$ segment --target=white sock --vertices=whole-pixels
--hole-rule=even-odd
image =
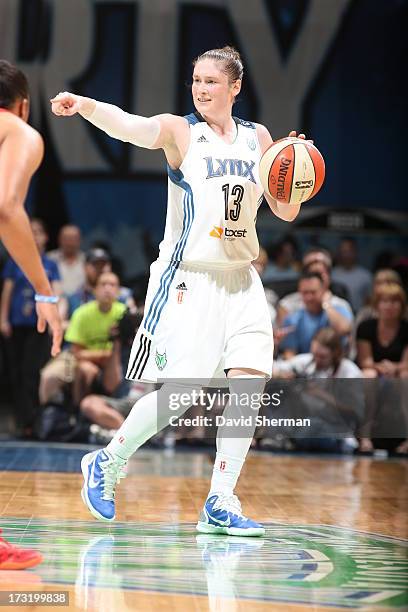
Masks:
[[[223,453],[217,452],[214,464],[209,495],[224,493],[228,495],[232,495],[245,460],[239,458],[227,455]]]
[[[191,393],[191,387],[170,383],[165,385],[158,391],[154,391],[145,395],[136,402],[128,416],[106,448],[110,452],[113,457],[118,457],[122,459],[128,460],[135,451],[154,435],[169,424],[170,418],[174,416],[181,416],[190,406],[183,405],[173,410],[169,408],[171,400],[182,394]]]
[[[265,379],[258,376],[247,375],[229,379],[230,399],[223,413],[224,419],[236,418],[240,416],[244,419],[251,415],[251,424],[247,426],[219,426],[217,434],[217,452],[214,465],[209,496],[216,493],[222,493],[232,495],[251,444],[256,426],[256,418],[259,411],[254,400],[249,407],[247,402],[239,400],[244,400],[244,394],[252,397],[263,392],[265,384]],[[235,432],[240,437],[233,437]]]

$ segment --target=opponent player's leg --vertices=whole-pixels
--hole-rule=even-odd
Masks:
[[[232,535],[261,536],[266,532],[263,526],[244,516],[238,497],[233,493],[254,435],[260,404],[260,397],[264,389],[267,375],[259,371],[247,369],[231,369],[228,374],[230,394],[228,403],[223,412],[224,424],[219,427],[217,433],[217,451],[209,493],[197,525],[197,530],[203,533],[218,533]],[[236,424],[239,417],[239,424],[230,425],[233,419]]]
[[[128,416],[105,449],[86,454],[82,459],[81,466],[84,478],[84,485],[82,491],[82,499],[95,518],[106,521],[112,521],[115,517],[115,486],[126,474],[125,470],[128,459],[148,440],[169,424],[170,420],[182,415],[191,406],[183,404],[174,405],[171,411],[169,407],[171,398],[179,397],[183,394],[196,392],[200,389],[192,386],[174,383],[169,383],[162,386],[160,390],[149,393],[138,400],[133,407]]]

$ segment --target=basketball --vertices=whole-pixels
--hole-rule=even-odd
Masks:
[[[266,193],[280,202],[290,204],[300,204],[312,198],[320,189],[325,179],[325,165],[323,157],[317,148],[310,142],[294,137],[288,137],[275,142],[266,150],[261,159],[259,169],[260,179]]]

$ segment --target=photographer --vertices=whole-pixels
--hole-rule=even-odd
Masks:
[[[115,432],[121,425],[138,399],[153,389],[154,385],[140,382],[123,381],[123,364],[127,363],[134,336],[144,316],[135,308],[125,312],[123,316],[111,331],[111,338],[113,342],[113,349],[105,367],[105,379],[109,380],[111,388],[115,389],[114,396],[93,394],[85,396],[80,403],[80,411],[91,423],[91,431],[94,441],[101,443],[110,440]]]
[[[359,380],[362,376],[361,370],[351,361],[343,357],[343,349],[340,336],[331,328],[322,328],[313,336],[310,353],[297,355],[287,360],[277,361],[274,366],[272,383],[277,378],[297,381],[287,385],[283,409],[292,417],[294,413],[302,417],[310,417],[312,425],[305,437],[299,437],[288,434],[297,450],[316,451],[342,452],[353,449],[357,444],[354,437],[354,433],[363,413],[363,390]],[[342,381],[344,379],[356,379],[355,383]]]
[[[106,367],[111,355],[113,345],[110,336],[110,330],[118,321],[126,310],[125,305],[117,301],[119,289],[119,278],[111,272],[104,272],[99,276],[95,289],[95,300],[89,302],[76,309],[69,324],[65,337],[66,341],[71,343],[70,348],[48,363],[41,373],[40,392],[40,398],[42,406],[56,399],[66,384],[72,384],[71,392],[73,404],[78,405],[83,397],[89,392],[97,380],[104,390],[110,394],[119,382]]]

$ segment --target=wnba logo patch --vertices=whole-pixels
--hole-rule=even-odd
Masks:
[[[225,461],[221,461],[220,464],[220,471],[225,471],[226,466],[226,462]]]

